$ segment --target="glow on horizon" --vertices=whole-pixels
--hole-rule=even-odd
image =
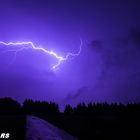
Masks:
[[[73,53],[69,52],[64,56],[66,57],[60,56],[56,53],[52,51],[50,51],[42,47],[41,47],[34,45],[34,43],[30,41],[28,42],[6,42],[0,41],[0,44],[2,44],[6,46],[14,46],[12,45],[17,46],[22,46],[22,47],[16,50],[11,50],[13,51],[17,52],[16,53],[23,50],[23,49],[27,49],[30,48],[35,50],[39,50],[50,55],[54,56],[57,60],[58,62],[54,65],[52,67],[53,71],[54,70],[59,67],[60,64],[64,61],[68,60],[70,56],[71,57],[74,57],[80,55],[82,48],[82,43],[83,45],[81,38],[80,40],[80,44],[79,51],[77,53]],[[25,46],[26,44],[26,48]]]

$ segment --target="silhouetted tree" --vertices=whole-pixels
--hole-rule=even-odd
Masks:
[[[5,97],[7,98],[0,98],[0,115],[11,114],[15,114],[13,115],[17,114],[20,114],[21,112],[21,108],[20,104],[16,101],[9,97]]]
[[[23,109],[26,114],[39,115],[39,116],[46,115],[51,115],[58,114],[59,112],[59,108],[58,104],[51,102],[49,103],[45,101],[40,102],[42,101],[34,101],[30,99],[26,99],[23,104]]]
[[[73,109],[70,105],[66,105],[65,107],[64,114],[68,115],[72,115],[73,113]]]

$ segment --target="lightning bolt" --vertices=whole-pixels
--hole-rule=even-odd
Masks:
[[[41,51],[47,54],[51,55],[57,59],[57,63],[54,65],[52,67],[53,70],[57,69],[62,62],[68,60],[70,58],[76,57],[76,56],[80,55],[80,54],[82,50],[82,43],[83,45],[81,38],[80,41],[80,45],[79,49],[77,53],[73,53],[69,52],[64,56],[66,57],[60,56],[56,53],[52,51],[50,51],[42,47],[34,45],[34,43],[29,41],[30,42],[7,42],[9,43],[1,41],[0,40],[0,44],[7,46],[21,46],[21,48],[14,50],[7,50],[10,51],[14,51],[15,53],[15,60],[16,58],[16,54],[21,51],[25,49],[29,49],[30,48],[32,49]]]

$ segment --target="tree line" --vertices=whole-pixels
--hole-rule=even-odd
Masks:
[[[22,113],[32,115],[40,115],[38,116],[47,115],[55,115],[63,113],[61,112],[60,111],[59,106],[57,103],[44,101],[34,101],[31,99],[26,99],[23,103],[23,105],[22,105],[15,100],[9,97],[5,97],[7,98],[0,98],[0,114],[20,114]],[[64,110],[63,114],[68,115],[99,115],[118,114],[131,115],[134,114],[140,114],[140,103],[128,103],[127,105],[114,103],[110,104],[106,103],[95,103],[89,102],[91,103],[85,104],[84,102],[79,104],[75,107],[70,106],[72,105],[66,105]]]

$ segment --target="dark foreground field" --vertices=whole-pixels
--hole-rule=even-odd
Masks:
[[[0,134],[5,133],[10,133],[10,134],[9,138],[5,138],[5,139],[16,140],[25,140],[25,136],[26,124],[26,119],[24,115],[0,115]]]
[[[75,136],[81,140],[88,140],[95,139],[93,140],[104,139],[131,139],[135,140],[136,139],[140,139],[140,116],[90,116],[66,116],[63,114],[56,116],[43,116],[40,118],[44,118],[48,121],[69,133],[70,134],[74,136]],[[0,116],[0,132],[3,133],[10,133],[10,140],[24,140],[25,138],[26,125],[25,116]]]
[[[71,134],[77,137],[81,140],[90,140],[95,139],[93,140],[104,139],[117,139],[115,140],[122,139],[131,139],[135,140],[136,139],[140,139],[140,116],[116,116],[107,115],[105,116],[71,116],[59,115],[57,116],[47,116],[46,119],[47,120],[61,128],[65,130]]]

